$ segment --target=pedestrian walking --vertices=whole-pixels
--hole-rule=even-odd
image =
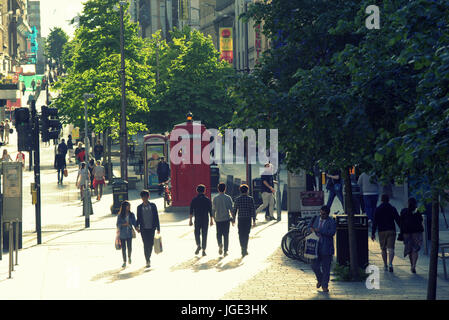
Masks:
[[[103,187],[105,184],[105,168],[100,164],[102,163],[98,160],[97,159],[96,165],[93,170],[93,178],[94,176],[93,182],[93,186],[95,190],[95,195],[97,196],[97,200],[100,201],[103,193]]]
[[[65,158],[66,156],[68,151],[68,147],[67,144],[66,144],[64,139],[62,139],[60,144],[58,145],[57,150],[59,153],[64,155]]]
[[[223,241],[224,243],[224,256],[228,256],[229,240],[229,236],[230,224],[232,220],[233,201],[231,197],[225,194],[226,188],[226,184],[222,182],[218,184],[218,188],[219,194],[213,198],[212,205],[212,215],[216,223],[217,239],[219,250],[220,256],[223,252]]]
[[[58,152],[56,156],[56,166],[58,178],[58,184],[63,184],[64,171],[66,168],[66,161],[64,153]]]
[[[96,140],[98,141],[94,147],[93,153],[94,151],[94,156],[95,160],[101,160],[102,156],[103,158],[104,147],[101,145],[100,140]]]
[[[79,169],[76,181],[76,185],[78,186],[80,190],[80,194],[81,200],[83,200],[85,187],[86,185],[86,181],[90,181],[89,171],[87,167],[85,162],[82,162],[81,165],[80,169]]]
[[[423,239],[423,218],[421,213],[417,209],[417,203],[416,199],[412,197],[408,199],[408,207],[401,210],[400,219],[400,226],[401,232],[403,236],[404,246],[404,257],[409,256],[411,267],[411,272],[416,274],[416,266],[419,254],[420,249],[422,245]]]
[[[8,119],[5,120],[4,128],[4,132],[5,140],[4,138],[5,145],[9,144],[9,140],[10,130],[11,128],[10,123]]]
[[[35,91],[36,83],[34,78],[33,77],[31,84],[31,85],[33,92]]]
[[[142,204],[137,207],[137,231],[141,233],[142,240],[144,245],[144,254],[146,262],[146,267],[149,268],[151,261],[150,261],[153,248],[155,233],[157,229],[157,234],[160,234],[160,225],[157,207],[154,203],[150,202],[149,203],[150,193],[148,190],[143,190],[140,194],[142,200]]]
[[[68,138],[67,142],[67,146],[69,157],[68,156],[69,162],[70,163],[72,163],[72,159],[74,155],[74,150],[73,146],[74,146],[71,135],[69,135]]]
[[[264,170],[261,176],[262,185],[261,194],[262,199],[263,203],[256,209],[256,214],[262,212],[268,207],[269,209],[269,217],[266,218],[266,220],[274,220],[274,196],[275,192],[274,185],[273,171],[272,166],[269,162],[264,166]]]
[[[5,125],[3,121],[1,121],[0,124],[0,138],[3,143],[4,141],[4,137]]]
[[[125,200],[121,204],[119,213],[117,219],[117,226],[119,234],[120,239],[122,244],[122,253],[123,263],[122,268],[126,268],[126,258],[128,255],[128,263],[131,264],[132,246],[132,240],[135,236],[135,232],[132,227],[137,228],[137,224],[135,216],[131,211],[131,206],[129,202]]]
[[[22,96],[25,96],[26,88],[25,82],[22,82]]]
[[[367,173],[363,172],[360,176],[357,183],[360,187],[360,191],[362,195],[364,204],[365,212],[368,217],[369,221],[372,222],[375,209],[376,209],[379,196],[379,186],[374,175],[368,175]]]
[[[384,264],[384,271],[389,270],[389,272],[393,272],[393,261],[395,253],[396,228],[395,223],[400,227],[400,218],[396,208],[389,203],[389,197],[387,194],[383,194],[381,198],[381,205],[377,207],[374,213],[372,228],[372,239],[374,242],[377,229],[378,231],[380,248],[381,246],[382,257]],[[388,259],[388,265],[386,264]]]
[[[202,256],[206,256],[207,236],[208,232],[209,220],[209,214],[212,219],[212,204],[210,199],[206,197],[205,192],[206,188],[203,184],[198,185],[196,190],[198,194],[191,202],[190,207],[190,218],[189,225],[192,226],[193,224],[192,219],[195,215],[194,231],[197,248],[195,252],[196,256],[202,248]],[[213,219],[210,220],[210,226],[214,225],[213,224]]]
[[[236,198],[234,204],[232,215],[232,220],[234,224],[237,216],[238,220],[238,227],[239,239],[241,248],[242,258],[248,255],[248,248],[249,236],[251,228],[251,219],[253,222],[252,226],[255,227],[256,225],[256,212],[253,198],[248,195],[249,187],[245,184],[241,184],[240,189],[241,195]]]
[[[317,217],[312,220],[309,225],[310,230],[316,234],[319,238],[318,245],[317,259],[313,260],[312,268],[316,276],[317,282],[316,288],[322,287],[323,292],[329,292],[328,287],[330,277],[331,265],[334,253],[334,240],[333,238],[336,232],[336,224],[334,219],[329,217],[330,211],[329,207],[323,206],[320,211],[320,218]]]
[[[332,169],[331,174],[326,173],[327,181],[326,188],[329,192],[327,204],[326,205],[329,209],[330,210],[336,195],[338,199],[344,209],[343,191],[342,193],[343,186],[343,182],[341,176],[341,174],[339,170],[333,170]]]
[[[75,150],[75,153],[76,163],[79,164],[83,162],[84,162],[85,154],[85,150],[81,142],[79,142],[78,146]]]
[[[1,160],[3,162],[12,162],[12,160],[9,154],[8,155],[8,151],[9,150],[5,149],[4,148],[3,153]]]
[[[22,164],[23,169],[25,166],[25,154],[21,151],[20,150],[16,156],[16,162],[21,162]]]
[[[162,184],[168,181],[170,174],[170,169],[168,163],[166,162],[164,157],[162,157],[161,156],[160,161],[157,166],[157,172],[159,185],[159,189],[158,194],[161,195],[163,191],[163,186]]]

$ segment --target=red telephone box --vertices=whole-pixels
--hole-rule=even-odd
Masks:
[[[187,122],[175,125],[173,130],[170,134],[170,160],[171,174],[172,196],[172,206],[177,207],[185,207],[190,206],[191,200],[197,195],[196,188],[200,183],[206,186],[206,193],[207,197],[211,198],[210,177],[210,134],[204,125],[199,122],[194,122],[189,115]]]

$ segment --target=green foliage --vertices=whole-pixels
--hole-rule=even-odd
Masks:
[[[228,63],[219,60],[219,54],[214,47],[212,40],[196,30],[186,28],[182,30],[175,29],[172,33],[170,43],[162,40],[159,33],[155,34],[149,42],[150,51],[148,63],[153,73],[159,73],[159,79],[156,89],[156,95],[151,104],[151,109],[149,115],[149,126],[152,132],[163,132],[170,131],[174,125],[185,121],[186,114],[191,110],[195,120],[199,120],[210,128],[217,128],[230,121],[233,113],[234,102],[228,90],[233,80],[231,76],[235,72]]]
[[[339,282],[337,281],[348,282],[353,281],[353,280],[350,273],[350,267],[346,265],[339,265],[337,262],[334,267],[333,271],[335,278],[330,281],[334,281]],[[368,278],[369,274],[365,273],[365,269],[359,268],[359,274],[358,281],[362,282],[364,281]]]
[[[62,61],[63,49],[67,42],[69,38],[67,34],[59,27],[54,27],[56,28],[51,29],[46,41],[45,46],[45,55],[49,58],[55,60],[59,67]]]
[[[80,127],[84,127],[84,104],[83,93],[94,93],[97,97],[88,101],[88,108],[89,120],[95,132],[101,132],[109,128],[113,128],[112,134],[117,136],[120,121],[121,101],[121,86],[120,26],[120,19],[116,1],[108,0],[91,0],[86,2],[80,18],[79,27],[76,31],[75,38],[64,47],[63,57],[69,67],[67,76],[61,79],[54,87],[60,92],[54,103],[59,109],[64,122],[73,124]],[[146,62],[148,58],[149,51],[144,42],[138,35],[137,25],[130,22],[129,16],[125,15],[124,23],[125,39],[126,100],[127,128],[130,135],[147,128],[142,118],[142,113],[149,113],[148,101],[154,96],[154,76]]]

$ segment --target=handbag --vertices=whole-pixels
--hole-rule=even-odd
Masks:
[[[67,169],[63,169],[65,170],[63,171],[64,177],[67,177],[68,176],[68,172]]]
[[[11,128],[10,130],[9,128],[9,133],[12,134],[13,134],[14,130]]]
[[[121,241],[118,233],[115,240],[115,246],[116,250],[121,250]]]
[[[308,259],[316,259],[318,256],[318,244],[319,238],[314,231],[308,236],[306,237],[305,242],[306,240],[305,246],[305,250],[304,257]]]
[[[162,244],[162,240],[160,235],[156,235],[154,238],[154,250],[156,254],[158,254],[162,252],[163,250]]]

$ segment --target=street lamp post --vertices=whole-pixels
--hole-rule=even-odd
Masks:
[[[123,6],[127,3],[124,1],[120,1],[120,39],[121,61],[121,92],[122,96],[121,101],[121,111],[120,134],[120,151],[121,179],[128,181],[127,158],[127,139],[126,116],[126,102],[125,93],[126,95],[125,86],[125,68],[124,45],[124,11]]]
[[[87,101],[87,99],[96,98],[94,94],[85,93],[83,96],[84,100],[85,108],[85,142],[86,150],[85,154],[86,170],[88,170],[89,158],[89,153],[90,145],[89,147],[88,124]],[[85,228],[90,228],[90,218],[91,200],[89,184],[89,179],[86,179],[85,184],[85,189],[83,201],[83,206],[85,218]]]

